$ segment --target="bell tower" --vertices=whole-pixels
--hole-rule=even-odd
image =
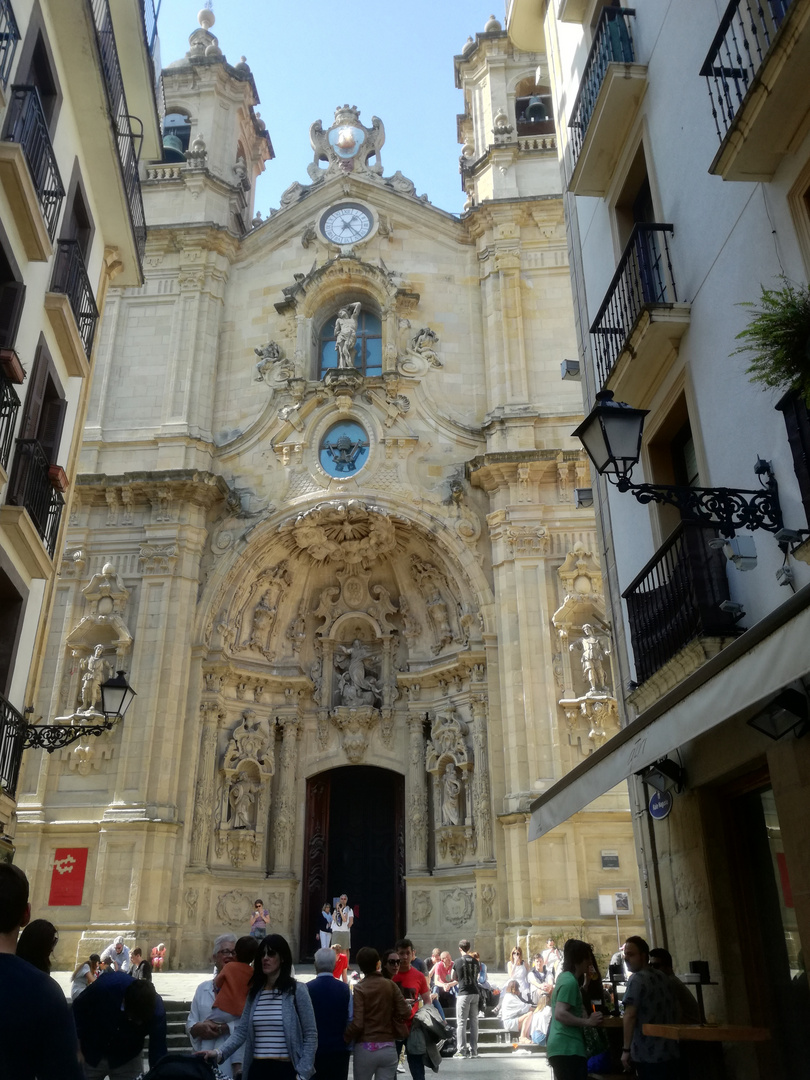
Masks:
[[[254,79],[244,56],[233,66],[227,61],[211,28],[215,21],[214,12],[205,7],[198,15],[199,27],[190,36],[188,53],[163,71],[166,106],[163,140],[163,160],[147,166],[145,189],[150,223],[212,221],[241,236],[251,228],[256,180],[274,154],[267,128],[256,109],[260,101]]]
[[[462,146],[460,171],[469,209],[486,201],[562,194],[547,59],[544,53],[526,52],[516,49],[494,14],[487,22],[483,31],[468,39],[460,55],[454,58],[456,85],[464,92],[464,113],[458,116],[458,139]]]

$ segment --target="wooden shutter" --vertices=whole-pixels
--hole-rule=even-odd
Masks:
[[[13,348],[15,343],[24,303],[25,291],[25,284],[19,281],[11,280],[0,285],[0,348]]]

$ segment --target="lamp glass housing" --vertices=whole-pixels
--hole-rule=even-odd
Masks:
[[[807,697],[799,691],[790,687],[786,687],[772,699],[763,711],[747,721],[748,725],[763,734],[776,741],[792,731],[796,732],[797,737],[806,734],[809,712]]]
[[[588,416],[572,434],[580,440],[599,474],[621,479],[629,476],[640,457],[644,420],[648,410],[639,410],[620,402],[613,401],[613,391],[601,391],[597,396],[597,403]]]
[[[656,762],[642,773],[642,779],[644,783],[662,793],[671,790],[678,792],[682,789],[684,774],[683,768],[670,758],[664,758]]]
[[[128,708],[136,693],[129,685],[126,680],[124,671],[118,671],[116,676],[105,681],[100,687],[102,703],[102,711],[105,717],[110,720],[123,719]]]

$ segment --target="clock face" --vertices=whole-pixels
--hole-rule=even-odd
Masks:
[[[345,203],[326,211],[322,217],[320,224],[322,232],[331,242],[341,245],[347,245],[355,243],[365,238],[369,233],[372,227],[372,217],[370,211],[359,204]]]

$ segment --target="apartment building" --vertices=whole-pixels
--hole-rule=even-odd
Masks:
[[[737,1077],[789,1076],[801,1071],[801,1017],[807,1010],[807,976],[802,950],[810,939],[810,748],[807,689],[810,621],[808,410],[797,388],[808,353],[795,357],[795,378],[769,385],[751,381],[752,354],[739,353],[740,335],[762,309],[772,316],[759,340],[766,352],[773,323],[807,341],[807,283],[810,266],[810,87],[810,2],[680,4],[643,0],[631,9],[592,0],[512,0],[507,26],[520,48],[547,47],[560,151],[586,422],[579,431],[594,460],[593,484],[620,683],[621,733],[534,801],[530,837],[549,837],[620,780],[630,779],[651,942],[669,948],[683,973],[692,961],[708,961],[710,983],[702,989],[707,1017],[728,1027],[715,1038],[715,1064]]]
[[[39,744],[29,725],[40,718],[25,712],[35,699],[41,672],[41,652],[53,596],[93,368],[97,326],[109,283],[137,286],[141,281],[146,232],[138,162],[161,156],[159,61],[156,65],[157,38],[154,0],[0,0],[0,857],[11,858],[17,784],[23,748]]]

